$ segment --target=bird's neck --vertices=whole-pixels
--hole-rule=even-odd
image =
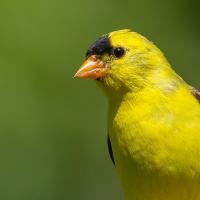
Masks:
[[[187,86],[179,76],[175,73],[171,67],[166,65],[162,65],[162,66],[153,71],[152,72],[149,76],[144,78],[142,84],[136,84],[130,85],[130,83],[128,88],[125,86],[119,90],[117,91],[111,89],[108,91],[106,91],[106,96],[107,94],[110,109],[118,109],[118,107],[122,104],[126,104],[128,107],[135,104],[138,101],[142,103],[145,103],[146,98],[149,102],[156,103],[156,101],[161,101],[171,94],[172,94],[177,91],[180,86],[184,87],[184,86],[188,87]],[[158,97],[158,99],[155,98],[154,95]],[[152,98],[147,98],[150,96]]]

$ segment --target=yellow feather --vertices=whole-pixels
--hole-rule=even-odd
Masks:
[[[109,110],[108,127],[117,170],[125,196],[126,200],[200,200],[200,105],[191,93],[190,88],[172,69],[170,65],[160,50],[155,45],[139,34],[128,30],[111,32],[109,36],[112,47],[124,47],[126,51],[125,55],[119,59],[110,58],[106,54],[102,58],[109,68],[109,72],[103,81],[103,87],[109,101]]]

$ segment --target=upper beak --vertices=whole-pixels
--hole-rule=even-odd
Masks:
[[[97,56],[93,55],[91,55],[84,61],[80,68],[76,73],[74,76],[74,77],[83,78],[97,79],[101,77],[104,77],[105,75],[106,70],[105,65]]]

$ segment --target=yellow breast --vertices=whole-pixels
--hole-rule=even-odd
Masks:
[[[190,93],[185,85],[180,85],[175,90],[163,95],[163,90],[148,87],[138,94],[130,93],[125,96],[116,103],[110,103],[109,126],[109,133],[112,145],[117,170],[127,200],[175,200],[179,199],[184,200],[200,200],[200,136],[200,106]]]

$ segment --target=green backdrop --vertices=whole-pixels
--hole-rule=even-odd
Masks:
[[[73,74],[79,67],[84,57],[87,47],[99,36],[110,31],[124,28],[128,28],[141,33],[156,43],[165,53],[171,63],[179,74],[188,82],[196,87],[200,88],[199,74],[200,70],[200,23],[199,2],[192,0],[162,0],[129,0],[125,1],[113,0],[72,0],[28,0],[0,0],[0,123],[0,200],[94,200],[110,199],[121,200],[122,196],[114,168],[108,156],[106,141],[106,124],[107,118],[106,113],[107,101],[93,81],[72,79]]]

